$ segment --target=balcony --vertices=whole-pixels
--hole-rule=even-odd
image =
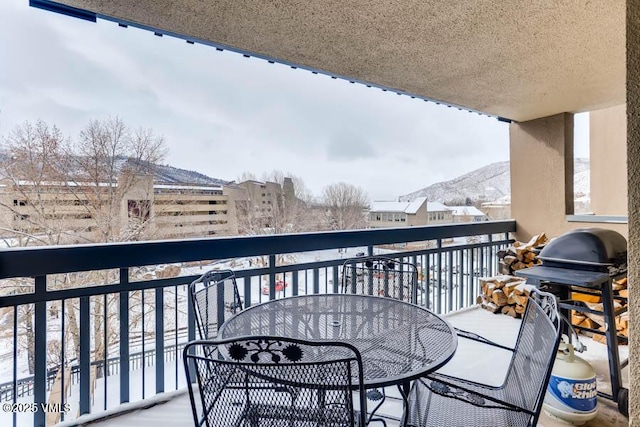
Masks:
[[[174,419],[184,425],[191,424],[180,351],[185,342],[196,337],[193,313],[187,297],[186,285],[208,269],[232,267],[237,273],[239,289],[246,306],[287,296],[338,291],[339,269],[345,259],[360,253],[381,253],[418,264],[421,288],[417,303],[446,316],[453,324],[488,336],[507,345],[514,343],[518,320],[491,314],[474,306],[478,291],[478,277],[497,274],[496,252],[513,242],[508,235],[515,230],[515,221],[479,223],[405,228],[262,236],[11,249],[0,252],[0,274],[4,288],[15,287],[0,298],[0,314],[5,330],[12,331],[2,338],[0,400],[4,403],[16,403],[20,414],[0,413],[1,425],[52,425],[60,421],[69,426],[98,419],[101,425],[163,425]],[[462,346],[455,358],[444,368],[476,375],[498,376],[508,365],[493,362],[494,372],[477,372],[463,355]],[[599,418],[589,425],[626,425],[626,419],[618,415],[613,405],[601,400]],[[401,400],[390,398],[380,411],[395,426],[402,411]],[[598,343],[588,343],[595,367],[607,375],[606,354],[599,350]],[[53,405],[46,414],[40,404],[62,405],[57,418]],[[559,425],[555,421],[542,417],[540,425]],[[124,410],[125,414],[111,420],[103,417]],[[275,283],[282,280],[289,285],[277,291]],[[263,295],[263,286],[268,287],[268,295]]]

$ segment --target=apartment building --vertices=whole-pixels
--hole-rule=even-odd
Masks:
[[[427,202],[427,225],[442,224],[449,224],[453,222],[453,210],[449,207],[439,202]]]
[[[452,212],[449,208],[438,202],[428,202],[426,197],[420,197],[410,202],[388,201],[373,201],[370,207],[369,218],[369,224],[370,228],[380,228],[410,226],[419,226],[424,225],[449,223],[453,222],[453,217]]]
[[[235,199],[230,189],[220,186],[161,184],[156,184],[153,188],[152,210],[154,233],[157,238],[203,237],[218,235],[233,235],[238,233],[238,229]],[[137,201],[127,200],[129,219],[139,213],[131,210],[131,206],[136,206]]]
[[[473,222],[480,222],[488,220],[487,215],[474,206],[446,206],[452,211],[453,221],[454,223]]]
[[[261,229],[277,228],[277,222],[282,219],[286,214],[287,209],[290,210],[297,204],[303,202],[295,197],[294,185],[292,179],[288,177],[284,177],[282,185],[280,183],[268,181],[264,182],[253,180],[249,180],[241,182],[236,185],[237,189],[234,193],[234,198],[241,220],[240,228],[249,233],[253,233]]]
[[[58,244],[180,238],[238,234],[235,196],[239,194],[233,185],[176,183],[158,182],[152,175],[121,175],[115,183],[60,182],[0,181],[0,235],[22,240],[22,244]]]

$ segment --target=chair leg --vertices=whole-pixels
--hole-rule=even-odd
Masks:
[[[386,394],[384,388],[380,389],[373,389],[366,392],[367,399],[374,401],[379,401],[370,413],[369,418],[367,424],[369,424],[374,421],[382,423],[384,427],[387,427],[385,420],[379,417],[374,418],[374,415],[376,412],[384,402],[386,398]]]

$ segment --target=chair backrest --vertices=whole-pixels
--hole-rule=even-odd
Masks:
[[[506,400],[511,404],[524,409],[531,413],[533,418],[531,425],[535,425],[539,416],[555,359],[559,344],[561,331],[556,297],[552,294],[534,289],[531,293],[523,316],[522,322],[510,366],[504,384]]]
[[[409,302],[416,302],[417,280],[417,269],[414,264],[380,256],[372,256],[349,259],[344,262],[342,270],[342,285],[341,292],[365,295],[385,296]]]
[[[212,341],[195,341],[187,344],[184,350],[183,357],[195,425],[211,427],[273,425],[318,426],[365,426],[366,405],[361,356],[357,349],[350,344],[335,342],[309,341],[269,336],[254,336]],[[359,408],[354,408],[353,391],[359,391]],[[197,405],[194,389],[196,383],[200,398]],[[193,372],[188,368],[192,362],[194,366]]]
[[[201,339],[214,339],[217,335],[219,326],[228,318],[237,312],[242,310],[243,306],[238,291],[234,272],[230,270],[213,270],[207,272],[193,282],[189,286],[189,291],[195,314],[196,322]]]

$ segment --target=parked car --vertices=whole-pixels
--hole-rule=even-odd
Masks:
[[[279,281],[276,281],[275,290],[276,292],[283,291],[288,285],[287,283],[281,280],[277,280]],[[262,287],[262,294],[265,295],[269,295],[269,286],[267,285]]]

